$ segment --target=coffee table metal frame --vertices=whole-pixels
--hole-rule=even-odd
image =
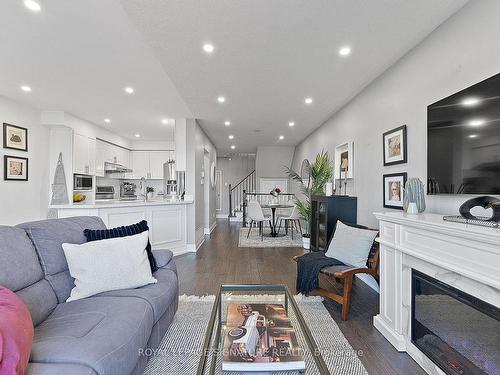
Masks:
[[[226,292],[246,291],[251,292],[259,291],[266,292],[279,292],[284,294],[285,298],[285,309],[288,313],[289,304],[292,306],[306,342],[314,360],[320,375],[331,375],[316,343],[303,317],[295,300],[286,285],[276,284],[265,285],[259,284],[222,284],[219,288],[213,307],[205,336],[203,348],[197,371],[197,375],[205,375],[208,360],[212,352],[213,356],[210,366],[209,375],[215,374],[215,369],[217,357],[217,350],[221,340],[222,314],[222,294]],[[217,322],[216,337],[211,345],[214,326]]]

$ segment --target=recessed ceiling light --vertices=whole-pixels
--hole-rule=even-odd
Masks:
[[[37,12],[38,12],[41,10],[41,6],[36,1],[32,0],[25,0],[24,3],[25,6],[32,11]]]
[[[33,91],[32,90],[31,87],[26,85],[23,85],[20,87],[22,91],[29,92]]]
[[[472,138],[476,138],[479,136],[476,134],[471,134],[467,137]]]
[[[314,101],[313,100],[311,97],[307,97],[307,99],[306,97],[304,101],[305,103],[306,104],[310,104]]]
[[[233,159],[230,158],[227,160],[231,161]]]
[[[133,135],[137,138],[140,138],[141,136],[141,135],[137,133],[138,134]]]
[[[131,87],[125,87],[125,89],[124,89],[127,94],[132,94],[134,93],[134,89]]]
[[[339,49],[339,54],[342,56],[346,56],[350,54],[351,52],[351,48],[347,46],[345,46]]]
[[[111,119],[107,118],[105,118],[104,121],[106,123],[110,123],[111,121]]]
[[[279,138],[280,140],[284,140],[282,139],[286,138],[282,135],[280,135]]]
[[[212,53],[214,50],[214,46],[212,44],[208,43],[207,43],[203,45],[203,50],[207,53]]]
[[[486,121],[483,119],[474,119],[470,121],[469,122],[468,124],[473,127],[476,127],[484,125]]]
[[[235,145],[231,145],[231,149],[235,149],[237,147]]]
[[[161,123],[162,121],[162,124],[166,124],[164,125],[168,124],[169,120],[167,119],[162,119]]]
[[[228,138],[230,139],[234,139],[234,135],[229,135]]]
[[[224,96],[219,96],[217,99],[218,102],[220,103],[224,103],[225,101],[226,100]]]
[[[288,125],[291,127],[292,127],[296,124],[292,121],[290,121]]]
[[[469,107],[474,106],[478,104],[479,104],[480,100],[479,98],[473,97],[469,97],[467,98],[466,98],[460,103],[464,106]]]
[[[224,124],[226,126],[230,126],[231,124],[231,122],[229,121],[225,121]]]

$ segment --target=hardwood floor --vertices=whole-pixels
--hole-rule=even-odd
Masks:
[[[238,236],[240,225],[236,223],[229,223],[225,220],[218,220],[216,228],[196,253],[182,255],[176,258],[179,275],[181,294],[196,295],[216,294],[220,284],[269,283],[286,284],[295,294],[296,263],[291,260],[291,256],[303,253],[301,248],[238,248]],[[354,283],[350,316],[348,321],[340,321],[340,305],[329,301],[323,303],[355,350],[362,350],[360,358],[369,374],[391,375],[410,374],[424,375],[425,373],[407,354],[397,352],[373,326],[372,319],[378,311],[378,294],[364,283],[358,280]]]

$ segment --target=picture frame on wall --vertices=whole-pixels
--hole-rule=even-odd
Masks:
[[[394,165],[407,163],[407,127],[408,126],[404,125],[386,132],[383,135],[383,150],[384,166]]]
[[[349,179],[353,178],[354,174],[354,142],[346,142],[335,147],[335,166],[334,164],[335,178],[338,179]]]
[[[21,157],[8,155],[4,155],[4,180],[9,181],[28,181],[28,158]]]
[[[404,187],[406,183],[407,177],[407,173],[406,172],[402,173],[383,174],[383,203],[384,208],[398,209],[403,210],[404,192]]]
[[[28,151],[28,130],[29,129],[6,123],[3,123],[3,148],[7,149],[11,149],[19,151]]]

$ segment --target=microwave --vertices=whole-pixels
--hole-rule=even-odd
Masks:
[[[83,175],[75,174],[74,177],[74,187],[73,185],[74,190],[82,191],[83,190],[92,190],[93,186],[93,177],[88,175]]]

